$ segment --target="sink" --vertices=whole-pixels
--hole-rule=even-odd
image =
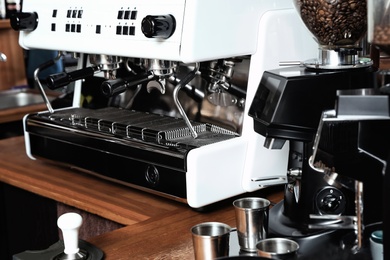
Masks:
[[[10,109],[15,108],[27,106],[39,104],[44,104],[44,102],[43,98],[39,92],[33,90],[27,89],[14,89],[16,90],[12,90],[0,91],[0,110],[6,109]],[[55,97],[49,96],[48,97],[48,98],[51,102]]]

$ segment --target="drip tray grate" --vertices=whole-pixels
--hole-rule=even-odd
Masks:
[[[98,132],[109,135],[113,135],[120,138],[128,138],[161,144],[169,146],[185,146],[198,147],[236,137],[238,134],[234,132],[218,126],[209,123],[191,122],[195,131],[199,135],[196,139],[191,136],[190,130],[183,119],[136,111],[122,109],[118,108],[109,107],[107,108],[93,110],[81,108],[74,108],[56,111],[52,114],[48,113],[38,114],[42,117],[46,117],[52,122],[56,122],[70,126],[84,129],[87,131]]]

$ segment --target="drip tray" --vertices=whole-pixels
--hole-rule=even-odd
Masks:
[[[39,114],[39,117],[47,118],[53,123],[55,122],[70,127],[77,128],[81,128],[87,131],[97,132],[116,137],[128,139],[133,139],[160,144],[168,146],[174,146],[198,147],[222,141],[236,137],[238,134],[232,131],[207,123],[192,122],[191,124],[198,135],[198,138],[193,138],[189,129],[183,119],[136,111],[109,107],[95,110],[79,108],[75,108],[57,111],[51,114],[47,113]]]

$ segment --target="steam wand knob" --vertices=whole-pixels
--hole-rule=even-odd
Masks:
[[[82,218],[79,214],[70,212],[72,213],[66,213],[62,215],[58,218],[57,225],[62,231],[64,243],[64,252],[55,258],[58,260],[66,260],[87,259],[87,254],[79,249],[78,242],[79,242],[78,237],[79,229],[82,223]]]

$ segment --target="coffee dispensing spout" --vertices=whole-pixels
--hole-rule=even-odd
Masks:
[[[217,106],[229,106],[244,102],[246,95],[246,91],[242,89],[237,87],[230,82],[233,76],[234,72],[234,68],[237,62],[241,62],[241,60],[232,58],[233,59],[224,59],[211,61],[201,68],[202,73],[202,77],[206,80],[207,84],[207,89],[209,93],[207,97],[208,101],[213,104]]]
[[[89,54],[89,59],[90,63],[98,67],[100,71],[102,71],[104,75],[104,78],[109,79],[115,79],[116,77],[116,72],[122,62],[122,58],[117,56],[107,55],[106,55]]]

